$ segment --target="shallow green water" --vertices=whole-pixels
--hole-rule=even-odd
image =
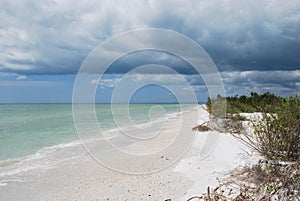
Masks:
[[[69,142],[79,140],[75,127],[72,114],[72,104],[4,104],[0,106],[0,161],[6,161],[7,159],[20,158],[34,153],[43,148]],[[119,126],[125,126],[132,125],[132,123],[139,124],[147,123],[151,120],[161,118],[165,116],[180,112],[182,110],[189,109],[196,105],[161,104],[157,105],[151,104],[129,104],[129,117],[126,109],[127,105],[119,104],[113,105],[114,111],[114,115],[112,114],[111,105],[109,104],[96,104],[95,107],[98,121],[100,126],[104,131],[116,128],[116,120]],[[83,104],[82,107],[83,112],[88,105]],[[86,124],[90,120],[86,117]]]

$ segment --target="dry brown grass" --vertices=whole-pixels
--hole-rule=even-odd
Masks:
[[[212,191],[208,188],[207,192],[199,196],[195,196],[188,199],[187,201],[197,200],[214,201],[271,201],[275,200],[284,201],[300,201],[300,175],[299,162],[281,163],[283,162],[274,162],[266,160],[261,160],[258,164],[248,167],[239,168],[234,170],[229,174],[220,179],[219,180],[219,186]]]
[[[189,201],[195,200],[212,201],[225,201],[227,200],[225,196],[220,194],[216,192],[216,189],[214,189],[211,193],[210,188],[210,187],[207,188],[207,192],[205,194],[198,196],[194,196],[186,200]]]

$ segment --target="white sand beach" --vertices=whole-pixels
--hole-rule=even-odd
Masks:
[[[217,185],[217,178],[236,167],[257,161],[259,157],[229,134],[219,133],[215,131],[201,132],[195,132],[191,129],[199,123],[206,121],[210,116],[201,106],[193,111],[182,113],[182,132],[185,132],[186,138],[179,136],[175,146],[166,151],[160,151],[160,147],[167,145],[176,133],[176,125],[180,125],[180,116],[169,118],[164,131],[151,140],[140,142],[128,141],[124,138],[114,139],[120,148],[128,153],[141,154],[154,153],[152,160],[153,166],[148,164],[142,165],[143,160],[137,161],[137,165],[133,167],[134,163],[127,158],[120,159],[116,151],[108,149],[102,150],[104,163],[113,166],[112,170],[103,166],[92,157],[88,153],[80,144],[62,147],[56,147],[54,151],[45,158],[33,159],[14,164],[15,170],[6,170],[5,167],[0,169],[0,200],[10,201],[15,200],[59,200],[63,201],[86,200],[123,200],[153,200],[153,201],[170,199],[175,201],[184,200],[192,196],[198,195],[206,191],[207,186],[213,187]],[[216,140],[209,148],[205,145],[206,139],[209,135],[214,136]],[[116,167],[120,167],[120,171],[127,172],[145,172],[148,174],[128,174],[115,171]],[[187,152],[179,159],[180,152],[184,152],[190,139],[192,143]],[[144,133],[144,136],[152,136],[151,132],[156,132],[150,129],[149,133]],[[176,153],[175,147],[179,147]],[[210,149],[205,151],[202,149]]]

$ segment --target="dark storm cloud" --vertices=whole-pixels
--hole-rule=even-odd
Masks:
[[[299,55],[300,49],[300,2],[294,1],[281,2],[279,1],[253,1],[249,2],[241,1],[233,1],[229,2],[219,1],[204,1],[194,4],[194,8],[185,10],[184,8],[178,10],[168,8],[168,14],[161,12],[154,21],[154,25],[179,31],[189,36],[195,40],[206,49],[217,65],[219,69],[223,71],[240,70],[294,70],[300,68],[300,59]],[[175,4],[172,8],[181,6]]]

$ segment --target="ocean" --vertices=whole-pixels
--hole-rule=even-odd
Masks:
[[[8,166],[29,158],[41,157],[40,153],[53,151],[56,146],[61,148],[79,144],[80,142],[74,124],[72,112],[72,104],[0,104],[0,173],[1,167],[5,167],[9,169]],[[196,104],[129,104],[129,112],[130,118],[128,118],[128,114],[124,112],[127,105],[121,104],[112,105],[117,112],[113,116],[110,104],[96,104],[95,107],[96,114],[99,125],[104,132],[110,132],[119,127],[125,127],[129,125],[151,125],[152,122],[161,118],[167,118],[181,113],[182,111],[191,109]],[[83,104],[82,109],[91,105]],[[114,120],[117,116],[118,126]]]

